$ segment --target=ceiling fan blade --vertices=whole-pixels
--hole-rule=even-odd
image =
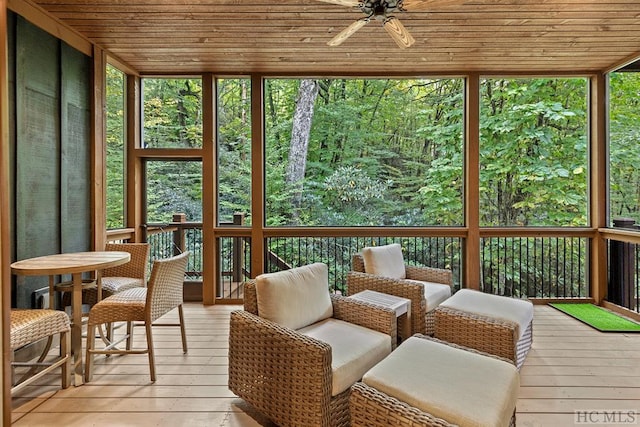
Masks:
[[[360,1],[358,0],[316,0],[322,2],[340,5],[350,7],[354,7],[359,5]]]
[[[383,24],[384,28],[397,44],[402,49],[410,47],[411,45],[415,43],[415,39],[411,35],[404,26],[397,18],[393,17],[389,17]]]
[[[438,9],[443,6],[462,5],[468,0],[403,0],[401,5],[403,10],[410,11],[422,11],[429,10]]]
[[[330,46],[338,46],[344,42],[344,41],[350,37],[361,28],[369,21],[367,17],[354,22],[345,29],[339,33],[327,43]]]

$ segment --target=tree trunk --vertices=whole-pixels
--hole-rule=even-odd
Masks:
[[[286,183],[292,190],[291,202],[294,209],[294,216],[297,217],[297,210],[301,204],[303,188],[303,180],[305,175],[307,154],[311,127],[314,110],[314,103],[319,91],[319,85],[315,80],[303,79],[300,84],[293,120],[287,170],[286,173]]]

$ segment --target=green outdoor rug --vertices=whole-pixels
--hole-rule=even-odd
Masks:
[[[640,324],[625,318],[605,309],[592,304],[584,303],[549,303],[549,305],[565,313],[602,332],[640,332]]]

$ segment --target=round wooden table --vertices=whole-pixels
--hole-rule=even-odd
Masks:
[[[111,251],[91,251],[84,252],[56,254],[27,259],[15,262],[11,264],[12,273],[16,275],[33,276],[50,276],[50,281],[57,275],[71,274],[73,279],[72,304],[72,315],[71,338],[72,344],[74,381],[76,386],[83,384],[82,345],[82,273],[94,271],[99,282],[100,270],[124,264],[130,261],[130,256],[129,252]]]

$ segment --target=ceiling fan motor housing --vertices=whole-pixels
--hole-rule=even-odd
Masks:
[[[360,10],[368,16],[368,17],[385,18],[389,12],[400,11],[402,6],[402,0],[362,0],[359,5]]]

